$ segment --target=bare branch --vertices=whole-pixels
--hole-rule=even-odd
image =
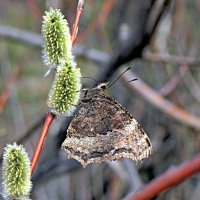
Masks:
[[[178,167],[174,167],[165,172],[142,188],[138,190],[135,194],[131,194],[124,198],[124,200],[147,200],[151,199],[163,191],[169,188],[182,182],[191,176],[200,171],[200,154],[198,154],[195,158],[183,164]]]
[[[133,88],[134,92],[135,90],[139,93],[148,101],[163,112],[167,114],[174,119],[175,119],[184,124],[192,127],[198,130],[200,130],[200,118],[185,111],[185,110],[166,99],[157,92],[151,88],[147,85],[146,85],[141,79],[136,82],[133,83],[133,82],[128,83],[132,90]],[[125,81],[131,80],[133,77],[136,78],[138,77],[133,73],[129,71],[127,73],[122,76],[122,79],[123,77]],[[124,69],[120,71],[122,72]]]
[[[32,45],[38,47],[42,45],[42,39],[40,35],[35,33],[31,32],[16,28],[7,26],[0,26],[0,37],[9,38],[15,40]]]
[[[148,52],[144,52],[143,57],[144,59],[155,62],[161,62],[173,64],[181,64],[179,65],[186,64],[191,66],[195,66],[200,65],[200,60],[196,59],[198,58],[187,56],[182,56],[166,54],[155,53],[147,51]]]

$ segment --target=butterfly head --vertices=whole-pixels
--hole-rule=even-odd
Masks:
[[[108,95],[108,90],[107,92],[108,88],[108,83],[102,83],[100,84],[96,87],[91,89],[87,89],[85,92],[85,98],[92,98],[97,95],[109,96]]]

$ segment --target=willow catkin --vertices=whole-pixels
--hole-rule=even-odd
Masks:
[[[48,65],[52,65],[56,70],[55,77],[51,88],[49,94],[47,102],[51,112],[57,115],[61,114],[62,115],[69,115],[75,108],[78,102],[80,95],[81,83],[80,79],[81,79],[80,69],[78,69],[72,55],[71,49],[72,43],[67,21],[64,18],[64,17],[60,11],[56,9],[54,10],[51,8],[49,12],[47,12],[43,18],[44,19],[42,27],[42,31],[44,39],[44,53],[45,63]]]
[[[15,143],[11,145],[9,143],[4,149],[3,160],[2,171],[3,183],[2,181],[3,190],[3,194],[6,200],[7,199],[29,199],[29,195],[32,185],[32,184],[30,180],[31,176],[30,165],[30,161],[27,154],[25,149],[22,145],[18,145]]]
[[[72,59],[71,46],[71,38],[67,20],[64,19],[64,17],[59,9],[52,9],[51,7],[49,12],[45,12],[45,14],[43,17],[42,33],[44,41],[43,55],[43,59],[44,63],[45,64],[50,67],[56,68],[61,65],[61,66],[64,65]]]
[[[81,77],[80,70],[75,67],[73,67],[73,65],[69,66],[65,65],[67,66],[58,67],[57,70],[55,78],[51,89],[49,93],[49,97],[47,103],[53,113],[56,114],[67,115],[74,111],[76,105],[77,105],[80,95],[80,91],[81,87],[80,78]]]

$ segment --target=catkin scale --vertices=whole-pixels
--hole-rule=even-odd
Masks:
[[[3,160],[2,173],[3,181],[2,183],[4,194],[5,199],[29,199],[29,195],[32,185],[30,179],[31,175],[30,168],[30,161],[26,152],[22,145],[18,145],[15,143],[12,145],[8,144],[4,149]]]

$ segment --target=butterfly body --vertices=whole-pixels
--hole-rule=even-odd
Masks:
[[[68,156],[77,160],[85,167],[88,163],[100,163],[109,160],[115,160],[124,157],[130,158],[136,161],[140,161],[144,158],[148,157],[152,150],[152,146],[148,137],[139,124],[127,110],[111,97],[104,95],[107,91],[107,84],[103,83],[90,90],[86,91],[84,98],[81,101],[80,107],[77,114],[70,124],[67,133],[67,137],[61,146],[68,152]]]

